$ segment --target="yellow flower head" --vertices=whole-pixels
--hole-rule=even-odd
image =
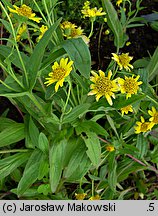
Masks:
[[[18,41],[20,41],[21,37],[23,34],[24,33],[25,33],[27,29],[27,25],[25,23],[23,24],[22,25],[19,29],[16,37],[17,42]]]
[[[64,22],[60,24],[60,27],[63,29],[68,29],[74,28],[78,27],[74,24],[68,21],[64,21]]]
[[[148,111],[149,115],[151,115],[151,119],[150,117],[149,121],[154,124],[158,124],[158,111],[154,108],[156,107],[152,107],[152,108],[153,109]]]
[[[97,195],[90,197],[89,200],[100,200],[101,198],[98,194]]]
[[[48,27],[43,25],[40,27],[40,34],[38,38],[37,37],[37,41],[38,41],[42,38],[44,34],[48,29]]]
[[[97,9],[96,7],[94,8],[90,8],[90,2],[88,1],[87,0],[84,4],[83,9],[82,7],[81,13],[83,14],[83,18],[87,17],[94,18],[97,16],[102,16],[106,14],[105,12],[102,12],[102,8]]]
[[[127,100],[130,96],[131,97],[132,94],[137,94],[137,92],[139,89],[139,85],[143,84],[142,83],[142,81],[137,82],[140,76],[139,75],[135,78],[133,78],[134,74],[132,77],[129,77],[125,76],[125,79],[120,78],[119,77],[118,82],[120,86],[121,93],[124,93],[122,94],[126,93],[126,98]]]
[[[145,120],[141,115],[140,119],[141,117],[141,121],[140,122],[136,122],[137,126],[133,127],[135,128],[135,133],[137,133],[137,134],[142,132],[146,132],[150,130],[151,130],[151,129],[153,126],[154,125],[150,122],[145,122]]]
[[[47,81],[43,84],[47,84],[47,86],[48,86],[54,83],[55,82],[57,82],[55,86],[55,90],[57,93],[59,86],[62,87],[63,85],[64,80],[70,73],[72,69],[72,67],[71,67],[73,63],[73,61],[70,61],[68,64],[68,58],[64,59],[63,57],[60,61],[59,65],[56,61],[52,67],[52,72],[49,73],[49,78],[47,78],[45,79],[49,81]]]
[[[115,150],[114,146],[111,145],[107,145],[109,146],[106,146],[106,150],[110,152],[111,152]]]
[[[113,55],[112,59],[117,62],[118,65],[121,71],[123,68],[124,68],[129,71],[130,71],[130,68],[133,69],[133,66],[130,64],[128,63],[134,58],[130,56],[129,57],[129,53],[123,53],[120,55],[118,55],[114,53],[111,54]]]
[[[121,112],[123,117],[124,113],[127,114],[129,113],[127,112],[133,112],[133,109],[131,105],[128,105],[128,106],[121,108]]]
[[[75,196],[77,200],[84,200],[84,198],[88,195],[85,193],[78,193],[80,194],[75,193]]]
[[[105,97],[110,105],[114,104],[112,102],[112,101],[111,97],[115,98],[115,96],[114,92],[118,91],[118,87],[115,80],[110,80],[111,76],[112,76],[112,72],[110,71],[108,72],[108,76],[106,77],[104,72],[101,70],[99,70],[99,75],[93,71],[91,73],[94,75],[89,79],[95,84],[91,84],[90,88],[93,90],[89,92],[88,95],[96,95],[96,101],[98,101],[100,97],[105,96]]]
[[[64,21],[60,26],[62,30],[64,36],[68,38],[72,38],[82,36],[83,34],[83,29],[80,28],[82,27],[78,27],[74,24],[68,21]]]
[[[24,3],[21,7],[18,7],[15,5],[12,6],[16,9],[13,9],[9,7],[8,8],[11,13],[15,13],[21,16],[27,17],[29,19],[34,21],[38,23],[40,23],[40,20],[43,18],[39,18],[35,17],[37,15],[31,11],[33,10],[28,6],[27,7]]]
[[[124,1],[122,0],[117,0],[116,4],[119,8],[120,6],[120,4]]]

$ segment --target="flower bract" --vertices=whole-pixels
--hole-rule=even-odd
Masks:
[[[73,63],[73,61],[69,61],[69,64],[68,62],[68,58],[64,59],[63,57],[58,64],[57,60],[52,67],[52,72],[48,73],[49,77],[45,79],[48,80],[43,84],[47,84],[47,86],[48,86],[56,82],[55,89],[56,93],[58,90],[59,86],[62,87],[63,85],[64,80],[70,73],[72,69],[72,67],[71,67]]]
[[[108,72],[108,76],[106,77],[104,72],[101,70],[99,70],[99,76],[96,72],[92,71],[93,76],[90,78],[91,80],[94,84],[91,84],[90,88],[93,89],[87,94],[90,95],[96,95],[96,101],[98,101],[100,97],[105,96],[105,97],[110,105],[114,104],[113,103],[111,97],[115,98],[115,96],[114,92],[118,91],[118,87],[115,80],[110,80],[111,76],[112,76],[112,72],[110,71]]]

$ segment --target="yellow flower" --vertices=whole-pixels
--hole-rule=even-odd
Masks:
[[[75,196],[77,200],[83,200],[87,195],[88,194],[84,193],[79,194],[75,193]]]
[[[123,117],[124,113],[127,114],[129,113],[127,112],[133,112],[133,109],[131,105],[128,105],[128,106],[121,108],[121,112]]]
[[[127,100],[130,96],[131,97],[132,94],[137,94],[138,88],[139,90],[139,85],[143,84],[142,83],[142,81],[137,82],[140,76],[139,75],[135,78],[133,78],[134,74],[132,77],[129,77],[125,76],[125,79],[120,78],[119,77],[118,82],[120,86],[121,93],[124,93],[122,94],[126,93],[126,98]]]
[[[76,28],[77,26],[76,25],[71,23],[72,22],[66,21],[64,21],[64,22],[60,24],[60,27],[63,29],[67,29]]]
[[[111,152],[115,150],[114,146],[108,145],[110,146],[106,146],[106,150],[110,152]]]
[[[24,33],[25,33],[27,29],[27,25],[25,23],[23,24],[22,25],[19,29],[16,37],[17,42],[18,41],[20,41],[21,37],[23,34]]]
[[[97,9],[96,7],[94,8],[90,8],[90,2],[88,1],[87,0],[84,4],[83,9],[82,7],[81,13],[83,14],[83,18],[87,17],[94,18],[97,16],[101,16],[107,14],[104,12],[102,12],[102,8]]]
[[[124,68],[129,71],[130,71],[130,68],[133,69],[133,66],[130,64],[128,63],[134,58],[130,56],[129,57],[129,53],[123,53],[120,55],[118,55],[114,53],[112,53],[113,57],[111,58],[115,61],[116,61],[119,66],[120,70],[122,70]]]
[[[108,28],[105,32],[106,35],[109,35],[110,31]]]
[[[131,44],[131,42],[129,40],[127,43],[126,41],[126,46],[132,45]]]
[[[150,122],[154,124],[158,124],[158,111],[154,108],[156,107],[152,107],[152,108],[153,109],[148,111],[149,115],[153,116],[149,119]]]
[[[13,9],[9,7],[8,8],[11,13],[15,13],[21,16],[27,17],[29,19],[34,21],[38,23],[40,23],[40,20],[43,18],[39,18],[35,17],[37,15],[31,11],[33,10],[28,6],[27,7],[24,3],[21,7],[18,7],[15,5],[12,6],[16,9]]]
[[[83,29],[80,28],[82,27],[78,27],[74,24],[68,21],[64,21],[60,26],[62,30],[64,36],[68,38],[72,38],[82,36],[83,34]]]
[[[90,197],[89,200],[100,200],[101,197],[97,194],[97,195]]]
[[[116,4],[119,8],[120,4],[124,1],[122,0],[117,0]]]
[[[47,78],[45,79],[49,81],[47,81],[43,84],[47,84],[47,86],[48,86],[54,83],[55,82],[57,82],[55,86],[55,90],[57,93],[59,86],[62,87],[63,85],[64,80],[70,73],[72,69],[72,67],[71,67],[73,63],[73,61],[70,61],[68,64],[68,58],[64,59],[63,57],[60,61],[60,64],[57,63],[59,62],[55,62],[52,67],[52,72],[49,73],[49,78]]]
[[[145,122],[144,118],[141,116],[140,119],[141,117],[141,122],[136,122],[137,126],[133,127],[135,128],[135,133],[137,133],[137,134],[142,132],[146,132],[150,130],[151,130],[151,129],[153,126],[154,125],[150,122]]]
[[[92,95],[96,94],[96,101],[98,101],[100,97],[105,96],[105,97],[110,105],[114,104],[112,102],[112,101],[111,97],[115,98],[115,96],[114,92],[118,91],[118,87],[115,80],[110,80],[111,76],[112,76],[112,72],[110,71],[109,70],[108,75],[109,76],[105,77],[105,73],[101,70],[99,70],[99,75],[93,71],[91,73],[94,75],[89,79],[95,84],[91,84],[90,88],[93,90],[89,92],[88,95]]]
[[[48,29],[48,27],[43,25],[40,27],[40,34],[38,38],[37,37],[37,41],[38,41],[42,38],[44,34]]]

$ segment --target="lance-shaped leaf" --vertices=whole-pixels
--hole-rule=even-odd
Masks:
[[[86,152],[93,165],[96,167],[98,167],[101,160],[101,146],[98,138],[96,134],[92,132],[89,132],[87,133],[88,137],[87,139],[84,138],[85,143],[88,149]]]
[[[151,59],[149,65],[148,63],[147,69],[149,76],[149,81],[151,81],[157,74],[158,76],[158,47],[157,47]]]
[[[57,188],[60,181],[63,167],[63,161],[65,149],[65,147],[67,143],[67,142],[65,139],[58,143],[54,143],[51,149],[49,157],[50,169],[50,179],[51,189],[53,193],[55,192]]]
[[[110,0],[102,0],[102,3],[103,7],[107,14],[106,13],[107,19],[107,23],[110,28],[114,34],[114,43],[116,47],[120,48],[124,46],[125,41],[125,37],[124,33],[123,28],[120,21],[119,20],[117,13],[117,12],[112,4]]]
[[[70,57],[74,62],[75,66],[79,71],[85,78],[89,78],[91,69],[91,57],[88,46],[86,44],[81,38],[74,38],[67,40],[62,43],[63,48],[64,48]]]
[[[21,196],[33,183],[37,180],[39,172],[39,167],[41,162],[41,158],[43,161],[43,156],[42,158],[43,153],[39,150],[38,149],[34,150],[26,165],[23,175],[18,185],[17,192],[18,192],[18,196]]]
[[[38,72],[40,68],[44,53],[49,41],[50,41],[51,38],[53,33],[56,29],[60,23],[61,21],[61,19],[59,19],[48,29],[42,38],[38,43],[35,48],[31,56],[30,57],[29,61],[28,61],[26,66],[28,74],[30,89],[32,89],[34,87]]]

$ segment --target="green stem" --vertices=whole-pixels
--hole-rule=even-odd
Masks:
[[[4,150],[0,151],[0,154],[15,153],[20,152],[28,152],[30,150],[26,149],[13,149],[11,150]]]
[[[69,99],[71,90],[71,82],[70,84],[68,80],[69,86],[69,88],[66,101],[61,115],[60,120],[59,130],[61,130],[62,121],[66,110],[66,108],[68,104]]]
[[[39,77],[38,76],[38,80],[44,92],[45,93],[46,93],[46,89],[43,83],[41,78]]]
[[[90,40],[91,35],[92,37],[94,25],[94,21],[91,21],[91,29],[90,33],[88,37]]]
[[[47,20],[45,16],[40,8],[37,3],[36,0],[33,0],[33,1],[36,6],[42,17],[46,23],[47,24],[48,24]]]
[[[158,102],[157,102],[152,98],[150,96],[146,95],[147,98],[149,99],[158,106]]]
[[[48,16],[48,20],[51,26],[52,25],[53,25],[50,15],[50,13],[49,13],[47,5],[45,0],[43,0],[44,7],[47,15]]]
[[[15,42],[14,45],[17,51],[18,55],[19,58],[23,69],[25,75],[26,81],[27,86],[29,86],[28,78],[25,66],[19,50],[16,39],[16,36],[13,24],[8,13],[2,3],[0,1],[0,4],[8,19],[12,30],[13,37]]]
[[[94,180],[92,180],[92,198],[94,195]]]

